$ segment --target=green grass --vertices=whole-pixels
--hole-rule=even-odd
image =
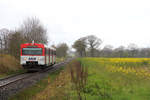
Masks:
[[[111,66],[112,63],[113,66],[113,62],[110,63],[106,60],[108,59],[90,58],[81,58],[83,59],[78,59],[84,67],[88,67],[88,78],[86,88],[84,89],[84,93],[86,96],[87,100],[150,100],[150,79],[148,79],[144,77],[139,77],[134,74],[130,73],[129,74],[125,74],[121,72],[112,72],[108,71],[107,67]],[[131,62],[128,64],[128,62],[125,63],[127,63],[126,67],[127,65],[133,65],[130,67],[133,67],[135,62]],[[140,62],[141,67],[146,65],[144,64],[146,63],[141,64]],[[135,66],[139,67],[139,65],[135,64]],[[118,67],[117,65],[116,67]],[[148,65],[147,67],[149,67]],[[147,66],[147,63],[146,64]]]
[[[25,89],[20,92],[14,96],[8,99],[11,100],[27,100],[32,99],[32,97],[46,88],[48,84],[50,84],[48,81],[50,77],[50,82],[53,82],[57,75],[60,73],[63,68],[64,70],[64,67],[63,67],[58,70],[52,73],[49,73],[48,77],[47,77],[42,80],[41,80],[38,82],[33,86]]]

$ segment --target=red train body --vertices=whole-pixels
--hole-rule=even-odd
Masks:
[[[47,67],[48,66],[52,65],[56,63],[56,50],[53,48],[47,48],[44,44],[32,43],[24,43],[26,44],[21,44],[21,47],[20,52],[21,50],[20,64],[26,69],[43,69]]]

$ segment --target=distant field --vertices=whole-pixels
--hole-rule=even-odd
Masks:
[[[150,59],[148,58],[81,58],[83,59],[79,59],[79,60],[84,67],[88,67],[88,79],[86,87],[84,91],[88,100],[133,100],[150,100]]]

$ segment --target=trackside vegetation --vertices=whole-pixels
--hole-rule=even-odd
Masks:
[[[7,54],[3,55],[0,55],[0,77],[4,77],[9,75],[14,74],[20,73],[24,71],[20,65],[19,61],[14,57],[10,55],[5,55]]]
[[[12,97],[9,98],[9,100],[29,100],[33,98],[34,98],[35,95],[41,92],[50,84],[55,80],[58,75],[64,68],[63,66],[62,68],[61,68],[58,70],[54,72],[50,73],[49,74],[47,77],[38,82],[33,86],[25,89],[20,92]],[[34,100],[36,100],[35,98]]]

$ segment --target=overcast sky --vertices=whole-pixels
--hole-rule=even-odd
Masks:
[[[122,45],[126,46],[131,43],[135,43],[140,47],[150,47],[150,0],[0,0],[0,28],[14,29],[19,27],[23,21],[28,17],[38,17],[47,29],[49,38],[51,44],[55,43],[56,44],[63,42],[65,42],[71,46],[75,40],[83,36],[91,35],[91,34],[95,35],[103,40],[103,45],[111,44],[115,47]]]

